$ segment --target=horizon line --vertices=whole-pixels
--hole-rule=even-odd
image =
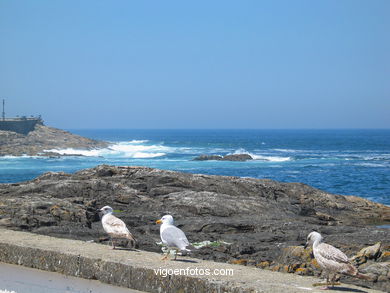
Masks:
[[[63,129],[72,130],[390,130],[390,126],[389,128],[382,128],[378,127],[374,128],[347,128],[349,127],[341,128],[307,128],[301,127],[303,128],[65,128]]]

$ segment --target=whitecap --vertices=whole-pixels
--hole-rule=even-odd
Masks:
[[[174,152],[175,149],[161,145],[144,145],[139,142],[135,143],[132,141],[129,142],[120,142],[112,145],[107,148],[87,150],[77,149],[73,148],[57,149],[45,150],[45,152],[53,152],[58,153],[62,155],[80,155],[90,157],[119,158],[152,158],[164,156],[169,152]]]
[[[136,144],[146,143],[150,141],[148,140],[132,140],[130,141],[129,142],[129,143]]]
[[[283,162],[290,161],[293,159],[290,157],[272,156],[267,156],[258,154],[254,154],[245,150],[246,149],[240,148],[233,153],[231,153],[235,155],[242,154],[247,154],[251,156],[254,160],[259,160],[273,162]]]
[[[290,149],[286,149],[274,148],[276,149],[271,149],[278,152],[299,152],[299,150]]]
[[[261,160],[273,162],[284,162],[293,160],[290,158],[292,157],[284,157],[274,156],[270,156],[254,155],[252,154],[253,159],[257,160]]]
[[[10,155],[0,156],[0,159],[7,160],[25,159],[30,159],[30,158],[34,159],[36,158],[40,158],[40,156],[33,156],[25,155],[26,154],[19,156]]]
[[[356,166],[371,167],[389,167],[385,164],[375,163],[358,163],[360,164],[355,164]]]

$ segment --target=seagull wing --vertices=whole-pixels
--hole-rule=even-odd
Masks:
[[[176,247],[182,250],[185,250],[188,245],[189,247],[189,242],[186,236],[183,231],[176,227],[172,225],[165,228],[161,233],[162,242],[171,247]]]
[[[107,217],[104,221],[103,226],[104,230],[109,234],[117,235],[117,237],[124,237],[130,235],[128,234],[132,235],[131,234],[127,228],[125,223],[120,219],[112,215],[107,215]]]
[[[350,263],[348,258],[343,252],[336,248],[330,245],[325,243],[322,243],[318,245],[317,253],[321,255],[323,258],[334,261],[340,263],[344,263],[348,264]]]

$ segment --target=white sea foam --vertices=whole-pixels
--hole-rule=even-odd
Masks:
[[[284,149],[274,148],[276,149],[271,149],[278,152],[297,152],[300,150],[288,149]]]
[[[389,165],[377,163],[361,163],[357,164],[354,165],[358,166],[369,167],[375,167],[373,168],[380,167],[389,167]]]
[[[16,156],[6,155],[4,156],[0,156],[0,159],[6,160],[11,159],[15,159],[20,158]]]
[[[42,158],[39,156],[32,156],[26,155],[16,156],[10,155],[6,155],[4,156],[0,156],[0,159],[6,160],[15,159],[20,159],[35,158]]]
[[[373,160],[375,161],[382,160],[389,160],[390,158],[390,154],[379,154],[381,155],[377,154],[379,155],[368,155],[368,156],[366,155],[362,157],[364,161],[365,160],[369,161]]]
[[[245,150],[246,149],[240,149],[236,150],[233,154],[247,154],[249,155],[255,160],[267,161],[272,162],[281,162],[290,161],[291,157],[270,156],[269,156],[257,154],[254,154]]]
[[[141,144],[145,141],[136,140],[138,141],[121,142],[114,144],[107,148],[87,150],[75,149],[74,148],[58,149],[45,150],[45,152],[55,152],[64,155],[81,155],[89,157],[100,157],[111,158],[115,157],[130,158],[152,158],[165,156],[169,152],[173,152],[175,149],[161,145],[145,145]]]
[[[132,140],[128,143],[138,144],[145,143],[149,142],[149,140]]]
[[[291,157],[287,157],[271,156],[253,155],[251,156],[256,160],[261,160],[273,162],[282,162],[291,161]]]

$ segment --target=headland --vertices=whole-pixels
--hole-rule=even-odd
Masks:
[[[59,129],[46,126],[39,120],[22,120],[9,123],[6,123],[11,121],[0,121],[0,127],[3,122],[8,125],[0,128],[0,156],[20,156],[24,155],[33,156],[60,156],[60,154],[55,152],[56,151],[47,152],[47,150],[71,148],[82,149],[88,149],[103,148],[109,145],[107,142],[90,139]]]

